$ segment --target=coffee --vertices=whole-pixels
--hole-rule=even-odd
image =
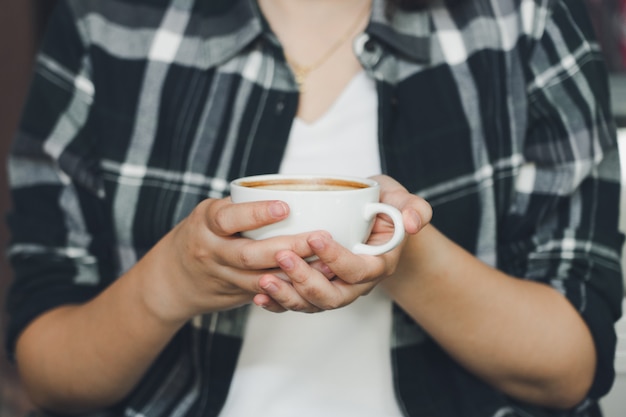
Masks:
[[[286,191],[341,191],[368,188],[367,184],[354,181],[328,178],[323,178],[319,179],[279,179],[252,181],[241,182],[240,185],[251,188]]]

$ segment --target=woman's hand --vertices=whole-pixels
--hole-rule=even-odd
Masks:
[[[22,379],[31,398],[37,406],[64,414],[84,414],[117,403],[134,389],[149,367],[184,324],[192,317],[201,313],[227,309],[250,302],[255,294],[263,291],[258,285],[261,276],[269,271],[280,272],[274,255],[283,249],[304,257],[314,255],[307,242],[307,235],[282,237],[257,242],[239,237],[239,232],[282,220],[288,215],[288,207],[282,202],[263,202],[247,204],[234,204],[228,199],[210,199],[202,202],[181,222],[131,268],[123,274],[97,296],[85,303],[60,306],[37,317],[22,333],[17,343],[16,354]]]
[[[168,271],[168,275],[160,274],[161,280],[149,290],[151,296],[148,302],[161,317],[177,320],[185,320],[200,313],[228,309],[250,302],[255,294],[263,291],[259,286],[259,277],[269,272],[279,272],[275,254],[285,249],[299,257],[307,257],[313,255],[305,236],[288,236],[258,241],[241,238],[238,234],[243,231],[253,229],[282,220],[288,216],[289,208],[284,202],[268,201],[239,204],[233,204],[230,199],[209,199],[202,202],[156,246],[149,255],[159,270]]]
[[[328,233],[318,232],[310,235],[306,241],[310,250],[320,259],[309,264],[296,252],[289,250],[279,250],[275,256],[275,261],[289,280],[280,279],[274,274],[265,274],[257,283],[263,292],[254,297],[254,303],[274,312],[289,310],[308,312],[316,312],[339,308],[349,304],[362,295],[368,293],[382,280],[394,272],[401,256],[404,243],[387,253],[378,256],[356,255],[333,240]],[[408,235],[417,234],[430,220],[433,214],[430,205],[418,196],[411,194],[397,182],[386,176],[376,176],[375,178],[381,186],[381,202],[394,206],[402,212],[405,229]],[[378,216],[367,244],[382,244],[393,235],[393,223],[383,216]]]

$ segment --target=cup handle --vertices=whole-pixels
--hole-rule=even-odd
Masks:
[[[387,214],[392,220],[394,224],[394,233],[390,240],[383,244],[377,245],[371,245],[360,243],[353,247],[352,252],[356,254],[375,255],[379,255],[387,252],[395,248],[404,239],[405,231],[402,216],[399,210],[392,206],[382,203],[370,203],[365,206],[363,214],[366,220],[370,220],[379,213]]]

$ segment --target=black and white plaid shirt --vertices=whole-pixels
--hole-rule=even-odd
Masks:
[[[599,367],[589,398],[574,411],[559,413],[520,403],[501,394],[460,367],[399,308],[393,308],[392,362],[398,402],[408,417],[597,416],[596,401],[612,384],[615,341],[613,322],[619,317],[622,295],[618,222],[619,169],[615,130],[610,114],[606,73],[581,0],[468,0],[453,6],[438,2],[429,10],[397,14],[388,21],[382,0],[375,0],[370,24],[355,42],[355,51],[367,74],[376,81],[379,104],[379,141],[383,171],[433,204],[435,227],[485,262],[512,275],[549,284],[568,298],[588,323],[596,343]],[[37,315],[60,304],[82,302],[94,296],[129,268],[203,198],[227,196],[229,179],[243,175],[277,172],[298,103],[297,87],[278,42],[252,0],[70,0],[61,2],[52,19],[36,67],[32,87],[9,162],[14,208],[9,218],[13,239],[8,252],[16,273],[9,300],[9,352],[21,330]],[[127,400],[101,415],[137,417],[186,416],[217,416],[225,399],[241,343],[246,307],[196,318],[180,331]]]

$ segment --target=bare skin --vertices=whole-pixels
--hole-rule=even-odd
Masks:
[[[429,204],[408,192],[391,178],[380,176],[381,200],[402,210],[408,236],[400,247],[380,257],[354,255],[321,232],[256,242],[240,238],[236,233],[284,219],[289,209],[280,202],[233,205],[229,199],[204,201],[132,268],[98,296],[85,304],[59,307],[35,319],[20,336],[17,346],[17,361],[25,386],[36,404],[58,412],[79,413],[114,404],[129,394],[159,353],[186,321],[201,313],[224,310],[252,302],[276,313],[287,310],[318,312],[343,307],[380,284],[395,301],[463,366],[509,395],[548,407],[567,408],[579,403],[589,388],[595,371],[595,350],[589,331],[579,315],[563,297],[549,287],[510,277],[481,263],[429,225],[432,213]],[[342,32],[364,4],[363,0],[260,0],[261,7],[288,53],[304,65],[317,59]],[[307,92],[301,96],[298,118],[313,122],[324,113],[360,68],[348,41],[307,79]],[[371,242],[387,240],[391,226],[383,219],[378,219]],[[322,261],[308,265],[302,258],[315,254]],[[277,277],[278,272],[288,275],[291,283]]]
[[[346,32],[371,0],[301,0],[297,1],[271,0],[260,0],[259,4],[274,31],[280,40],[286,53],[298,63],[304,65],[313,64],[329,50]],[[369,13],[357,23],[353,34],[325,62],[310,73],[306,80],[305,93],[301,94],[297,116],[302,120],[310,123],[321,117],[329,108],[352,78],[362,69],[352,50],[352,41],[357,34],[362,32],[368,21]]]

